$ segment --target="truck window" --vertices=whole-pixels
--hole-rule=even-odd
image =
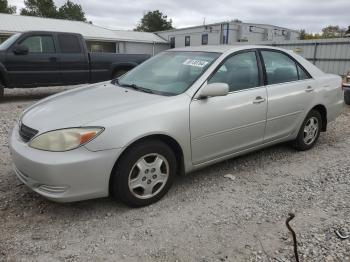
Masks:
[[[79,38],[75,35],[61,34],[59,35],[58,36],[58,40],[60,47],[61,52],[64,53],[82,53],[82,49],[81,48]]]
[[[22,41],[21,44],[27,46],[29,50],[29,53],[55,53],[55,48],[52,36],[29,36]]]

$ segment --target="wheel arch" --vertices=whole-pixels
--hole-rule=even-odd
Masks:
[[[5,86],[3,87],[7,87],[8,83],[8,80],[6,76],[6,70],[2,63],[0,63],[0,83],[1,83]]]
[[[160,141],[166,144],[167,145],[174,151],[178,165],[178,167],[177,174],[182,175],[185,173],[184,158],[183,150],[178,141],[172,137],[168,135],[164,134],[151,134],[137,139],[126,146],[119,156],[114,165],[113,169],[112,169],[109,181],[109,190],[111,195],[111,190],[112,175],[116,168],[120,160],[126,153],[130,149],[138,144],[154,140]]]
[[[321,114],[322,120],[322,124],[321,131],[324,132],[327,130],[327,110],[325,106],[321,104],[319,104],[315,106],[310,110],[316,110]]]

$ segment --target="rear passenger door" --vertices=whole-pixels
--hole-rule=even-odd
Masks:
[[[14,45],[13,49],[8,51],[6,58],[5,65],[8,71],[10,81],[15,86],[38,86],[59,84],[60,78],[59,65],[57,59],[57,55],[53,37],[50,33],[42,33],[38,34],[25,35],[15,44],[19,45],[23,45],[27,47],[29,51],[27,54],[16,54],[13,52],[17,45]]]
[[[313,97],[312,93],[315,87],[313,79],[299,63],[286,53],[282,51],[267,49],[265,50],[260,50],[261,55],[266,72],[268,103],[267,119],[265,135],[265,142],[281,139],[288,137],[292,132],[296,130],[306,108],[308,108]]]
[[[71,84],[88,83],[90,74],[89,71],[89,60],[88,55],[82,44],[78,35],[61,33],[57,35],[57,40],[59,48],[60,54],[60,60],[61,79],[64,84]]]

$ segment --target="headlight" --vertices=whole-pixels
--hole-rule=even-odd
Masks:
[[[36,149],[49,151],[60,152],[71,150],[79,147],[89,142],[98,136],[105,128],[99,127],[83,127],[81,128],[73,128],[57,130],[44,133],[34,138],[29,144],[29,146]]]

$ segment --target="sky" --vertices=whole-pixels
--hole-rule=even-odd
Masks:
[[[158,9],[172,19],[174,27],[178,28],[203,24],[204,18],[207,24],[238,19],[245,22],[268,24],[295,29],[304,29],[310,33],[316,33],[321,32],[322,28],[328,25],[337,25],[346,28],[350,25],[350,0],[247,0],[243,1],[223,0],[127,0],[72,0],[73,2],[81,4],[88,20],[92,21],[94,24],[114,29],[128,29],[132,30],[140,20],[145,12]],[[17,6],[17,13],[24,5],[22,0],[8,0],[9,4]],[[54,0],[57,7],[61,6],[66,0]]]

